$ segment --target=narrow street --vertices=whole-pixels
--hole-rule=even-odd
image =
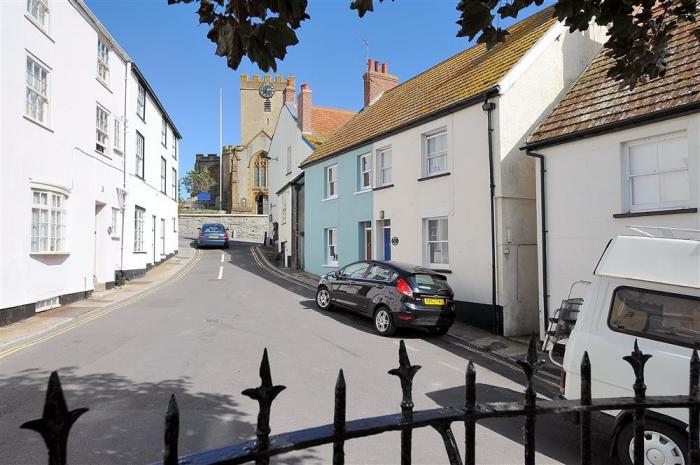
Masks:
[[[399,412],[401,393],[398,379],[386,373],[398,365],[398,341],[405,338],[411,362],[422,366],[414,381],[415,409],[462,404],[465,361],[472,358],[477,364],[478,400],[485,401],[520,400],[524,375],[503,363],[452,344],[447,338],[428,338],[423,333],[401,332],[394,338],[381,338],[373,333],[371,322],[347,313],[322,313],[314,306],[313,293],[266,272],[253,260],[249,245],[235,244],[228,250],[203,250],[190,272],[176,282],[132,304],[49,339],[0,359],[0,455],[2,462],[13,465],[46,463],[45,450],[39,434],[18,428],[25,421],[40,417],[49,372],[59,370],[69,408],[87,407],[91,410],[78,420],[70,437],[68,455],[71,464],[127,464],[159,462],[162,447],[163,415],[171,392],[176,395],[180,408],[180,454],[189,454],[254,438],[257,403],[239,393],[244,389],[259,385],[258,368],[264,347],[268,349],[274,383],[287,386],[273,405],[271,419],[274,434],[332,422],[334,383],[341,367],[347,380],[347,418],[352,419]],[[485,421],[477,427],[477,462],[488,464],[522,463],[521,419]],[[538,463],[575,463],[578,459],[578,427],[559,417],[539,417],[537,424]],[[399,433],[348,442],[346,446],[347,463],[379,464],[398,463]],[[414,463],[439,464],[447,461],[438,433],[426,428],[413,434]],[[273,463],[329,464],[331,447],[323,447],[277,458]],[[596,463],[607,463],[608,439],[596,437]],[[463,426],[456,423],[453,431],[462,448]],[[550,397],[554,393],[549,387],[540,394]]]

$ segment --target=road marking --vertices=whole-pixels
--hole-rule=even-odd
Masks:
[[[258,266],[270,273],[295,285],[312,291],[316,291],[316,288],[292,279],[272,269],[264,264],[258,256],[256,251],[255,246],[249,248],[251,253]]]
[[[219,269],[218,278],[216,279],[221,280],[222,278],[223,270],[223,266],[220,266]]]
[[[221,263],[224,263],[225,256],[222,252],[221,257]]]
[[[192,260],[176,275],[170,279],[134,297],[94,314],[87,313],[88,316],[68,326],[46,335],[35,340],[0,352],[0,359],[54,338],[71,330],[84,325],[98,318],[105,316],[114,311],[139,301],[154,293],[172,285],[188,274],[201,257],[201,251],[197,250]]]

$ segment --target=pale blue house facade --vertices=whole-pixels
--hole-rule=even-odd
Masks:
[[[372,257],[372,220],[373,198],[371,183],[363,173],[363,167],[371,163],[372,145],[369,144],[305,167],[305,214],[304,261],[306,271],[320,275],[333,271],[354,261]]]

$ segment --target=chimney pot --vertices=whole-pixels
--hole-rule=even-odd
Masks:
[[[368,71],[372,71],[372,70],[374,66],[374,60],[370,59],[368,59]]]
[[[381,64],[379,61],[376,61],[374,64],[374,71],[376,72],[380,72],[380,68]]]
[[[382,63],[382,74],[388,74],[388,64],[386,63]]]

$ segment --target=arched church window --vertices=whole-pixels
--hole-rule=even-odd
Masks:
[[[267,188],[268,174],[268,165],[267,160],[263,160],[259,155],[255,162],[253,174],[255,188],[261,188],[259,189]]]

